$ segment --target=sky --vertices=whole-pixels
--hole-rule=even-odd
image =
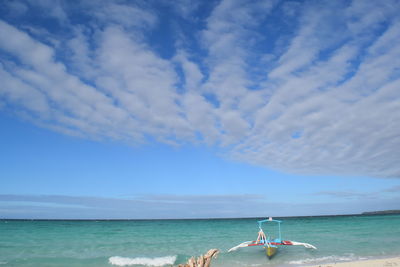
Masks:
[[[400,2],[396,0],[374,1],[329,1],[228,0],[210,1],[168,0],[150,1],[108,1],[6,0],[0,2],[0,218],[95,219],[216,218],[350,214],[377,210],[400,209]]]

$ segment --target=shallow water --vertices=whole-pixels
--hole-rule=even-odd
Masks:
[[[221,252],[212,266],[292,266],[330,262],[396,256],[400,255],[400,215],[387,215],[383,216],[355,216],[283,218],[282,239],[311,243],[319,249],[312,250],[301,247],[289,246],[280,248],[276,256],[271,260],[267,259],[262,248],[243,248],[231,253],[225,252],[230,248],[244,241],[256,239],[258,230],[257,219],[180,220],[118,221],[16,221],[4,220],[0,221],[0,266],[166,266],[185,262],[190,256],[202,254],[212,248],[218,248]],[[265,227],[264,232],[275,232],[275,227]]]

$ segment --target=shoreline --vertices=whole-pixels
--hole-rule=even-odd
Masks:
[[[377,258],[365,260],[361,260],[346,262],[340,262],[328,263],[313,265],[308,265],[306,266],[313,267],[400,267],[400,256],[396,256],[398,257],[381,258]]]

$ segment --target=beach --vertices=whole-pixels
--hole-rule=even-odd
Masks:
[[[391,257],[393,258],[378,259],[366,260],[349,262],[345,262],[325,264],[314,265],[311,267],[395,267],[400,266],[400,257]]]

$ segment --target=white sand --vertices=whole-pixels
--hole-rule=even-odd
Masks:
[[[327,264],[323,264],[311,266],[314,267],[400,267],[400,257],[396,257],[394,258],[379,259],[348,262],[335,263]]]

